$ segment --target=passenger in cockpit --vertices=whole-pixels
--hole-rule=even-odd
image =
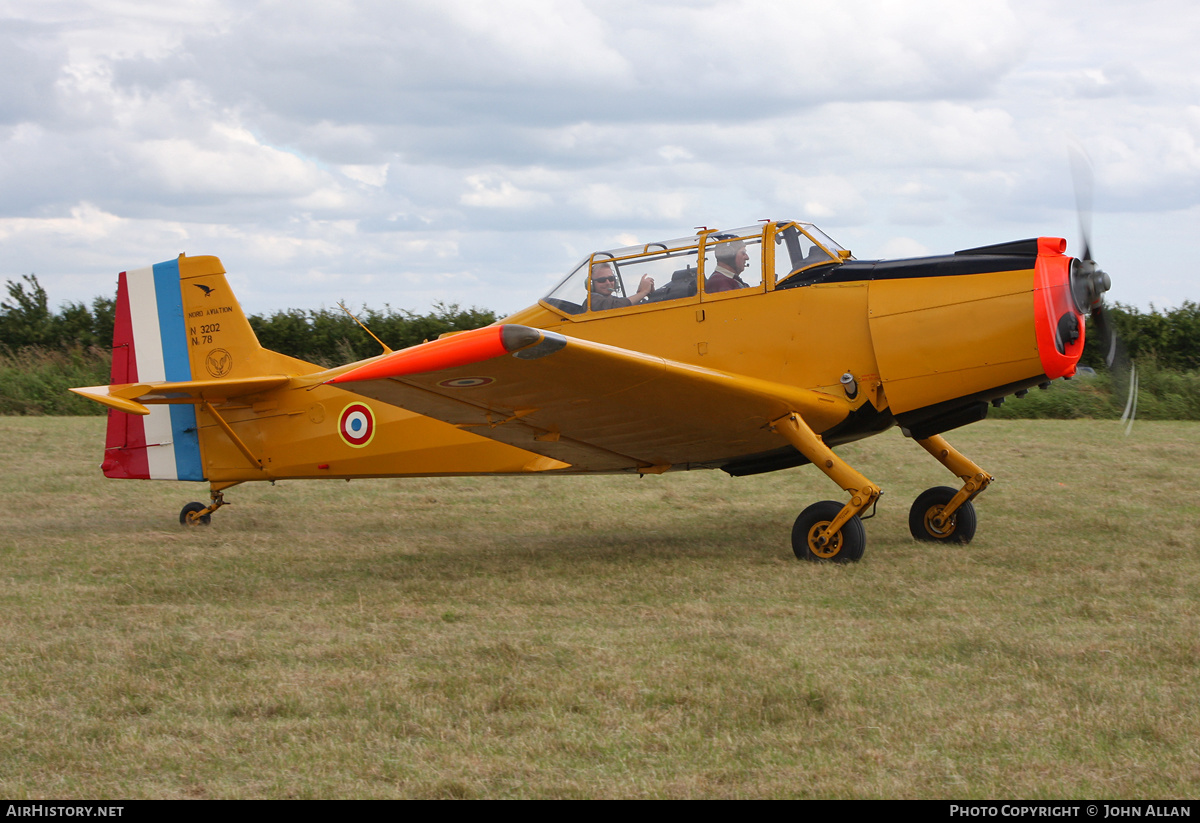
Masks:
[[[705,290],[710,293],[745,288],[749,286],[739,276],[747,267],[750,254],[742,241],[733,240],[715,245],[715,256],[717,264],[715,271],[706,278]]]
[[[616,286],[616,276],[610,263],[603,262],[592,265],[590,280],[590,308],[594,311],[630,306],[641,303],[654,288],[654,280],[648,275],[642,276],[637,293],[628,297],[619,297],[612,294]]]

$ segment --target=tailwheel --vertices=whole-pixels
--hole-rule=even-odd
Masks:
[[[181,525],[186,526],[209,525],[211,520],[211,513],[204,513],[210,508],[199,502],[191,502],[184,506],[180,513],[179,520]]]
[[[831,562],[846,563],[860,560],[865,550],[865,530],[858,515],[851,517],[831,540],[822,545],[820,539],[832,522],[845,507],[837,501],[822,501],[807,507],[796,520],[792,532],[792,547],[797,558],[814,562]]]
[[[975,510],[971,501],[965,502],[947,519],[939,525],[936,521],[946,507],[958,493],[955,489],[948,487],[933,487],[924,492],[914,501],[909,514],[909,525],[912,536],[919,541],[954,543],[965,544],[970,542],[975,534],[977,521]]]

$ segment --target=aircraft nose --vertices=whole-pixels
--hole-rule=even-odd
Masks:
[[[1081,314],[1088,313],[1100,304],[1104,295],[1111,287],[1111,279],[1109,275],[1098,267],[1095,262],[1089,259],[1080,260],[1076,259],[1072,267],[1071,278],[1071,289],[1077,309]]]

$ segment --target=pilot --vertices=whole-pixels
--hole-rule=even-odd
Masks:
[[[612,296],[616,286],[616,276],[610,263],[605,262],[592,265],[590,281],[590,308],[595,311],[631,306],[641,302],[654,288],[654,280],[648,275],[642,276],[637,293],[629,297]]]
[[[710,293],[745,288],[749,285],[742,280],[740,274],[748,267],[749,253],[745,244],[738,239],[721,243],[716,246],[715,255],[717,265],[715,271],[706,278],[706,291]]]

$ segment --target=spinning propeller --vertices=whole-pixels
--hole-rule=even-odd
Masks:
[[[1136,367],[1132,365],[1108,315],[1103,296],[1111,287],[1111,279],[1092,258],[1091,223],[1093,176],[1090,162],[1081,148],[1072,146],[1070,154],[1082,244],[1080,254],[1073,264],[1070,278],[1072,297],[1080,313],[1089,313],[1105,354],[1105,362],[1113,382],[1114,391],[1125,390],[1127,397],[1121,421],[1126,423],[1126,436],[1130,433],[1136,412],[1138,385]]]

